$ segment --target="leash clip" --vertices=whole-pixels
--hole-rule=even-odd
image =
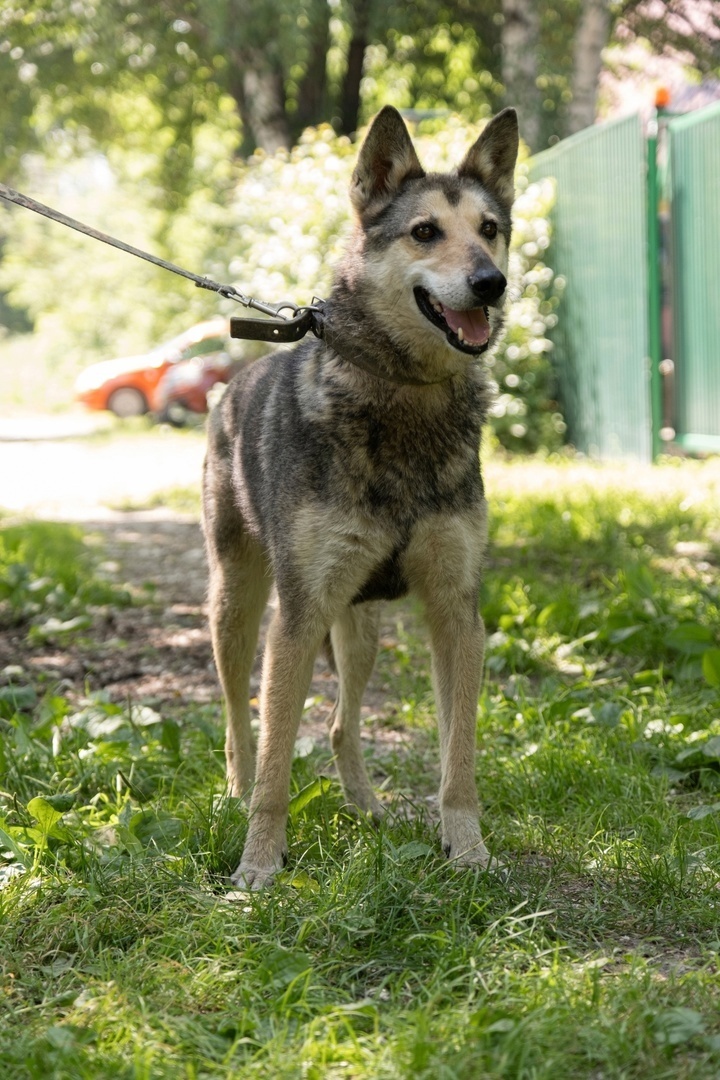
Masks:
[[[310,307],[300,307],[290,302],[285,302],[275,305],[263,305],[263,309],[269,313],[271,318],[234,317],[230,318],[230,336],[235,338],[264,341],[274,343],[296,342],[312,330],[318,338],[322,336],[322,302],[315,299]],[[293,312],[292,316],[285,316],[280,313],[287,308]]]

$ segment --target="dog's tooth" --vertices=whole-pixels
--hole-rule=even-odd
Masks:
[[[461,343],[464,341],[464,332],[462,327],[459,327],[456,332],[456,335]]]

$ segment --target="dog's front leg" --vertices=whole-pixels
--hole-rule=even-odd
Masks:
[[[317,639],[312,635],[290,631],[278,609],[269,628],[266,646],[261,695],[261,727],[257,759],[256,780],[250,807],[249,828],[241,861],[231,880],[241,888],[259,889],[268,884],[285,863],[287,854],[286,829],[293,748],[303,706],[311,680],[314,661],[322,635]]]
[[[407,554],[406,566],[412,586],[423,602],[431,638],[433,673],[441,751],[441,776],[440,803],[443,847],[448,857],[461,865],[487,865],[489,856],[481,835],[475,769],[477,709],[484,655],[484,627],[478,612],[478,596],[487,532],[485,504],[481,502],[466,512],[455,515],[439,515],[425,519],[417,526]]]
[[[428,605],[441,752],[441,773],[440,804],[443,849],[448,857],[461,865],[488,865],[489,855],[481,834],[475,772],[477,707],[484,654],[484,626],[477,610],[477,600],[475,594],[459,602],[452,612],[444,611],[441,616]]]

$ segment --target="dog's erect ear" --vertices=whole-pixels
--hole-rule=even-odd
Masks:
[[[390,106],[385,106],[377,115],[362,146],[357,164],[353,173],[350,192],[353,205],[360,216],[370,209],[379,209],[392,198],[406,179],[421,178],[425,175],[403,121],[397,110]]]
[[[458,169],[459,176],[478,180],[485,187],[496,194],[504,203],[512,204],[514,196],[514,170],[518,152],[519,138],[517,115],[513,108],[506,108],[494,117],[486,126],[477,140],[470,148]]]

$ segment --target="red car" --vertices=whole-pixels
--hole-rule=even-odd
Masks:
[[[76,380],[76,397],[90,409],[109,410],[121,417],[137,416],[150,412],[170,418],[167,411],[174,402],[187,411],[204,412],[207,408],[206,391],[217,382],[227,382],[232,374],[232,362],[229,352],[229,323],[226,319],[216,318],[196,325],[145,355],[99,362],[85,369]],[[169,376],[177,372],[177,377],[167,382]]]
[[[180,427],[185,424],[189,413],[204,413],[208,411],[208,393],[219,383],[227,383],[237,368],[227,352],[221,351],[182,360],[168,368],[157,387],[155,410],[159,419]]]

